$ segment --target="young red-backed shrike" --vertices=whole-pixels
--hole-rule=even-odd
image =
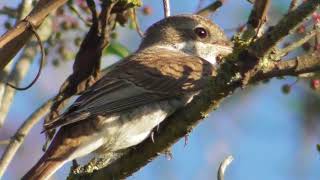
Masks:
[[[34,167],[25,175],[22,179],[47,179],[67,162],[93,152],[105,153],[118,151],[138,144],[148,137],[156,126],[178,109],[183,107],[206,86],[207,79],[215,73],[217,56],[229,54],[232,50],[231,45],[222,30],[208,19],[197,15],[178,15],[164,19],[154,24],[147,30],[139,48],[136,52],[118,63],[99,80],[80,96],[66,112],[52,122],[44,126],[45,130],[60,128],[46,152]]]

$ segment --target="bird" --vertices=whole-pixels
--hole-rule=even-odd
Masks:
[[[232,52],[232,44],[220,27],[207,18],[199,15],[187,15],[170,16],[157,22],[148,28],[137,50],[127,57],[113,65],[105,74],[76,99],[74,103],[63,113],[52,121],[44,125],[44,131],[59,129],[47,150],[40,159],[24,176],[22,180],[44,180],[50,177],[67,162],[94,152],[102,153],[114,152],[135,146],[151,136],[154,129],[169,116],[178,110],[183,108],[208,85],[208,79],[215,75],[218,65],[217,61],[218,57],[225,56]]]

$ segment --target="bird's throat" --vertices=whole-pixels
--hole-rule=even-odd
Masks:
[[[194,41],[186,41],[188,42],[183,42],[172,44],[167,44],[159,45],[155,46],[158,48],[162,48],[173,51],[179,51],[186,54],[199,57],[206,60],[207,61],[214,65],[217,63],[217,56],[220,55],[224,55],[232,52],[232,49],[229,47],[217,44],[213,44],[200,42]]]

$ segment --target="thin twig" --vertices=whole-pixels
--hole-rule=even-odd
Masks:
[[[276,45],[285,37],[292,31],[297,27],[312,13],[320,7],[320,1],[318,0],[309,0],[303,3],[294,10],[290,12],[284,17],[280,20],[278,24],[269,29],[261,38],[259,38],[251,48],[250,52],[255,56],[259,58],[269,54]]]
[[[304,36],[304,37],[295,42],[293,42],[289,45],[279,51],[277,56],[280,57],[282,57],[286,55],[293,50],[300,47],[305,43],[307,42],[316,35],[318,31],[317,30],[313,30],[309,32]]]
[[[216,0],[216,1],[204,8],[198,11],[196,14],[207,17],[208,15],[209,17],[209,14],[216,12],[223,4],[224,1],[222,0]]]
[[[96,8],[95,2],[91,0],[86,0],[86,2],[90,11],[91,11],[92,17],[92,23],[94,24],[98,24],[98,14]]]
[[[317,10],[320,6],[320,0],[310,0],[303,3],[298,7],[294,10],[290,12],[279,21],[277,25],[269,28],[269,30],[259,38],[249,48],[242,52],[241,52],[244,58],[242,59],[251,59],[251,62],[246,62],[248,70],[249,71],[241,72],[245,75],[242,82],[243,87],[246,86],[251,76],[252,76],[256,73],[261,60],[265,57],[266,59],[270,55],[280,41],[294,30],[313,12]],[[244,39],[252,37],[254,31],[249,29],[244,33],[249,35],[244,35]],[[253,28],[260,26],[253,21],[248,20],[248,24],[249,22]],[[254,3],[258,3],[263,1],[257,1]],[[255,58],[249,58],[253,56]]]
[[[4,7],[0,8],[0,15],[6,15],[12,18],[15,18],[17,15],[17,10],[15,8],[11,8],[6,6],[2,6]]]
[[[245,31],[242,36],[245,40],[253,40],[261,36],[264,25],[267,19],[267,13],[269,9],[270,5],[270,0],[266,0],[262,1],[255,1],[254,4],[253,8],[248,19],[247,25],[247,29]]]
[[[225,171],[226,169],[231,163],[234,159],[232,155],[231,155],[227,157],[220,163],[220,164],[217,175],[217,179],[220,180],[224,180]]]
[[[89,22],[83,17],[82,16],[79,12],[77,8],[71,4],[69,3],[67,3],[68,8],[77,15],[80,20],[87,26],[89,27],[90,25],[91,27],[91,23]]]
[[[170,0],[163,0],[163,4],[164,14],[165,18],[169,17],[170,15],[170,11],[171,13],[170,8]]]
[[[13,84],[12,84],[9,82],[7,82],[7,85],[17,90],[26,90],[33,86],[39,78],[43,67],[45,56],[45,52],[41,39],[36,30],[33,24],[27,19],[23,20],[29,22],[29,27],[30,27],[32,32],[35,36],[40,47],[41,52],[41,56],[39,68],[35,78],[34,78],[30,84],[25,87],[18,87]]]
[[[140,25],[138,21],[137,16],[136,8],[133,8],[133,22],[134,20],[136,30],[140,37],[143,38],[144,36],[144,32],[141,30]]]
[[[9,164],[15,155],[17,151],[24,141],[26,136],[35,124],[46,114],[50,111],[50,108],[52,104],[52,100],[51,99],[46,102],[33,113],[27,119],[19,128],[15,134],[13,136],[10,141],[10,143],[5,150],[0,160],[0,178],[2,177]]]
[[[26,43],[30,38],[32,34],[27,22],[21,21],[13,28],[8,31],[3,35],[0,38],[0,52],[1,58],[0,65],[0,69],[3,69]],[[48,15],[51,12],[62,5],[68,1],[66,0],[39,0],[32,11],[31,11],[29,15],[28,14],[29,19],[35,27],[39,27],[40,25]]]
[[[317,52],[311,52],[285,61],[275,62],[270,62],[268,66],[263,69],[264,72],[260,72],[253,78],[251,78],[251,82],[254,81],[264,79],[269,79],[273,77],[292,76],[298,76],[302,74],[314,72],[319,72],[320,70],[320,54]]]
[[[7,103],[5,102],[6,96],[7,98],[6,91],[7,87],[5,82],[9,81],[8,80],[9,74],[10,76],[10,71],[11,71],[13,66],[13,62],[11,61],[5,68],[0,70],[0,129],[3,126],[7,112],[8,111],[1,111],[3,110],[3,107],[7,106]],[[5,113],[3,114],[2,112],[3,112]]]
[[[265,0],[263,1],[256,1],[254,2],[254,6],[249,17],[248,21],[248,25],[252,26],[254,28],[258,28],[262,25],[261,24],[265,23],[268,10],[269,10],[270,4],[270,0]]]
[[[101,11],[98,17],[101,25],[101,31],[104,35],[102,36],[105,36],[110,29],[112,29],[113,26],[109,27],[106,25],[110,25],[109,22],[111,18],[111,12],[113,8],[117,3],[120,0],[115,0],[111,2],[113,3],[107,3],[109,2],[105,1],[101,4]]]

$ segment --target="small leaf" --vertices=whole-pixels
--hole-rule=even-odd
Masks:
[[[123,58],[129,55],[130,53],[130,52],[126,47],[121,44],[116,42],[112,42],[106,49],[104,52],[104,55],[116,55],[122,58]]]

